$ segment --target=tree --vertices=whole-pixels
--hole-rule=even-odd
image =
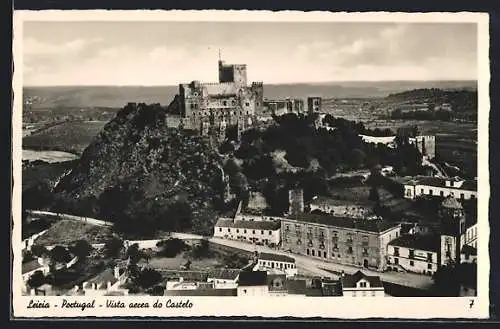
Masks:
[[[139,261],[143,256],[143,254],[139,248],[139,244],[135,243],[128,247],[128,248],[126,252],[126,255],[129,259],[131,264],[135,264],[139,262]]]
[[[147,268],[143,270],[142,270],[139,275],[135,281],[136,284],[143,288],[147,288],[151,287],[161,281],[162,277],[160,273],[157,271],[151,268]]]
[[[27,282],[27,285],[30,287],[35,289],[46,283],[46,279],[42,271],[38,270],[39,271],[35,271],[29,278]]]
[[[119,257],[121,251],[123,247],[123,241],[117,237],[113,236],[106,241],[104,247],[104,252],[105,256],[110,257]]]
[[[181,252],[187,248],[187,246],[184,241],[176,238],[169,238],[169,239],[158,242],[157,247],[161,248],[160,249],[158,253],[158,255],[165,257],[171,258],[175,257]]]
[[[70,247],[70,251],[76,256],[80,259],[83,259],[89,256],[92,252],[93,248],[89,243],[88,241],[82,239],[77,241],[76,241],[73,246]]]
[[[361,150],[356,148],[357,149],[353,149],[350,154],[350,161],[351,165],[355,168],[359,168],[363,166],[366,158],[366,154]]]
[[[50,258],[56,263],[66,263],[70,261],[72,257],[67,248],[63,246],[58,245],[51,249],[50,252]]]
[[[48,253],[48,252],[45,246],[37,245],[33,245],[31,248],[31,253],[36,257],[41,257],[46,254]]]
[[[457,268],[455,264],[449,264],[451,265],[442,266],[438,268],[433,277],[434,283],[434,287],[437,293],[441,296],[450,297],[459,296],[460,286],[460,280],[458,275]]]

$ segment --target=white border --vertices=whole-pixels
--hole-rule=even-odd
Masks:
[[[163,317],[186,316],[251,316],[276,317],[315,317],[351,319],[360,318],[408,318],[421,319],[444,318],[489,318],[489,252],[488,248],[489,234],[488,214],[489,192],[488,130],[489,118],[489,15],[484,13],[341,13],[285,11],[281,12],[261,11],[222,11],[214,10],[192,11],[110,11],[102,10],[80,11],[65,11],[50,10],[46,11],[14,11],[13,47],[14,67],[13,85],[14,95],[12,139],[13,155],[13,239],[12,245],[14,253],[13,280],[13,317],[64,317],[159,316]],[[33,298],[21,295],[20,289],[14,288],[21,286],[21,250],[20,245],[21,237],[20,218],[21,202],[22,88],[23,46],[22,41],[24,21],[186,21],[317,22],[401,22],[478,23],[478,114],[478,187],[479,191],[478,220],[479,237],[478,246],[478,296],[474,298],[474,307],[470,307],[471,298],[376,298],[331,298],[277,297],[255,298],[171,297],[175,301],[190,299],[194,306],[190,309],[113,309],[99,308],[83,312],[77,309],[27,309],[28,302]],[[118,299],[124,301],[149,301],[150,305],[159,298],[164,303],[170,297],[129,297],[96,297],[96,304],[105,304],[105,299]],[[60,305],[63,297],[52,296],[43,298],[36,296],[38,301],[44,300],[54,305]],[[70,297],[71,300],[90,301],[91,297]]]

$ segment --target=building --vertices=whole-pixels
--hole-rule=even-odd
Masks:
[[[279,221],[271,220],[250,220],[252,219],[235,220],[228,218],[219,218],[214,228],[214,237],[236,240],[267,245],[273,244],[278,245],[280,241],[280,230],[281,226]]]
[[[365,135],[359,134],[364,143],[371,144],[379,145],[384,145],[390,148],[395,148],[396,146],[396,136],[390,136],[382,137]]]
[[[267,296],[269,295],[269,291],[267,273],[264,271],[242,271],[239,277],[237,291],[237,296],[247,296],[256,297]]]
[[[236,286],[232,287],[222,287],[218,286],[213,282],[184,281],[183,277],[180,277],[176,279],[169,279],[166,283],[166,288],[164,291],[164,296],[237,296],[237,290]]]
[[[451,196],[444,199],[441,205],[441,208],[439,212],[441,223],[440,222],[441,238],[441,245],[440,249],[441,259],[441,265],[446,265],[452,263],[460,263],[461,251],[463,246],[467,230],[467,225],[472,225],[471,221],[467,222],[464,210],[460,202]]]
[[[257,263],[253,270],[269,271],[267,270],[272,269],[276,269],[281,271],[285,274],[287,278],[293,277],[297,275],[297,270],[294,258],[285,255],[270,253],[260,253],[258,257]]]
[[[477,181],[473,180],[465,180],[457,177],[451,178],[429,177],[423,176],[409,179],[403,179],[402,183],[404,187],[404,198],[413,199],[423,196],[435,196],[446,197],[450,196],[459,199],[469,200],[470,199],[477,199]]]
[[[379,220],[359,220],[351,218],[345,218],[324,214],[302,214],[282,219],[281,224],[282,246],[284,250],[318,259],[354,266],[361,266],[382,271],[386,266],[386,255],[388,243],[400,235],[401,225]]]
[[[291,215],[299,214],[304,212],[304,203],[303,190],[301,189],[291,189],[293,190],[289,190],[289,208],[288,213]]]
[[[307,100],[308,108],[308,112],[309,114],[316,113],[320,113],[322,109],[322,98],[320,97],[308,97]]]
[[[300,99],[287,98],[283,99],[273,100],[268,99],[264,99],[263,104],[263,109],[261,113],[262,116],[266,116],[272,115],[279,116],[291,113],[299,114],[304,113],[304,100]]]
[[[227,64],[220,60],[218,61],[219,81],[216,83],[201,83],[197,81],[179,85],[179,96],[174,104],[168,107],[177,107],[181,120],[182,128],[198,131],[203,135],[213,135],[223,139],[227,127],[237,125],[239,133],[251,127],[256,114],[260,113],[263,105],[263,82],[254,82],[247,86],[247,68],[245,64]]]
[[[388,254],[387,269],[395,271],[404,271],[431,275],[436,272],[440,264],[440,236],[436,235],[427,235],[407,234],[399,237],[389,243],[388,248]]]
[[[240,269],[220,269],[211,271],[208,275],[207,282],[214,284],[214,289],[221,289],[236,288],[239,275],[241,271]]]
[[[82,288],[84,295],[89,296],[103,296],[107,295],[112,292],[119,292],[124,295],[128,295],[128,289],[121,287],[125,283],[126,277],[125,272],[121,273],[118,267],[112,268],[114,269],[109,268],[100,273],[96,276],[83,283]]]
[[[340,200],[335,199],[321,196],[318,196],[313,198],[310,202],[309,207],[311,212],[317,210],[326,213],[338,216],[345,217],[363,219],[367,218],[374,215],[373,210],[375,203],[373,202],[360,202]]]
[[[344,297],[385,297],[385,291],[382,283],[379,276],[370,276],[366,275],[360,271],[358,271],[352,275],[345,274],[340,280],[342,287],[342,292]]]
[[[288,295],[288,293],[286,284],[287,278],[286,280],[286,275],[282,274],[267,274],[267,278],[268,294],[269,296],[280,297],[284,297]]]
[[[416,146],[418,150],[426,159],[430,160],[434,158],[435,158],[436,152],[436,143],[435,136],[431,135],[419,135],[414,138],[410,138],[410,143],[414,143]]]
[[[44,264],[41,258],[37,259],[35,259],[28,262],[23,263],[22,266],[22,278],[24,283],[26,284],[29,279],[35,272],[39,271],[43,273],[43,275],[47,275],[50,271],[49,266]]]

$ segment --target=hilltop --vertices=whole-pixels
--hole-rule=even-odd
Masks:
[[[130,103],[118,112],[115,118],[111,120],[86,148],[70,173],[63,177],[54,189],[55,199],[52,209],[80,215],[94,216],[115,222],[118,229],[126,232],[147,235],[159,230],[192,230],[202,233],[212,226],[214,206],[222,190],[217,190],[220,180],[219,157],[202,138],[167,127],[165,109],[158,105],[135,104]]]

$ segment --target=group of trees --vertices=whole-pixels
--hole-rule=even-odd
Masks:
[[[396,109],[391,112],[390,118],[393,119],[416,120],[433,120],[448,121],[452,120],[455,116],[454,116],[453,112],[445,110],[437,110],[417,111],[419,110],[411,111],[403,111],[400,109]]]

